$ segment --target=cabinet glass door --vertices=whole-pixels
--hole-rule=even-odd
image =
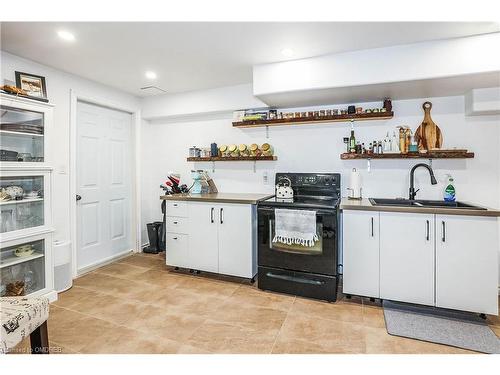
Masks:
[[[22,177],[0,177],[0,233],[3,233],[35,227],[44,225],[44,176],[24,176]]]
[[[0,108],[0,160],[12,162],[44,162],[44,113],[15,108],[1,105]]]
[[[45,288],[45,240],[41,239],[0,249],[0,296],[5,296],[28,295],[37,291]]]

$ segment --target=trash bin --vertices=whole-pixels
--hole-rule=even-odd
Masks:
[[[65,241],[55,240],[53,243],[54,271],[54,287],[57,292],[62,292],[67,290],[72,287],[72,269],[71,258],[72,260],[71,251],[71,242]]]

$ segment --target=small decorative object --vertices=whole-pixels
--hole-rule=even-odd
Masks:
[[[239,151],[237,146],[233,144],[228,147],[229,156],[234,157],[238,157],[239,155]]]
[[[392,110],[392,103],[391,99],[385,99],[383,103],[383,108],[386,110],[384,111],[391,112]]]
[[[2,189],[1,191],[9,195],[11,198],[16,200],[20,198],[21,199],[22,199],[24,192],[23,188],[21,186],[17,186],[11,185],[13,186],[8,186]]]
[[[341,115],[343,115],[347,114],[347,110],[343,109],[341,109],[340,112]]]
[[[312,117],[310,118],[314,117],[314,112],[313,111],[309,111],[308,113],[308,117]]]
[[[289,178],[285,177],[282,177],[278,183],[275,188],[276,197],[282,199],[288,199],[293,198],[293,190],[291,186],[291,182]]]
[[[202,148],[200,152],[200,156],[206,158],[211,157],[211,149],[209,148]]]
[[[363,111],[362,107],[356,107],[356,114],[360,114],[364,112]]]
[[[228,154],[228,146],[224,145],[223,145],[219,147],[219,156],[224,157],[230,156]]]
[[[339,115],[339,110],[337,109],[332,109],[332,114],[335,115]]]
[[[347,112],[348,114],[352,114],[356,113],[356,107],[353,105],[349,105],[351,106],[348,106]]]
[[[386,112],[387,110],[385,108],[381,108],[380,111],[381,112]]]
[[[246,144],[240,144],[238,147],[239,155],[242,156],[249,156],[249,151]]]
[[[306,118],[307,116],[307,112],[301,112],[301,116],[302,118]]]
[[[214,143],[216,142],[212,143],[210,149],[210,153],[212,157],[217,157],[218,155],[218,148],[216,143]]]
[[[421,125],[417,129],[415,133],[415,140],[417,141],[419,150],[426,150],[439,149],[442,147],[443,139],[442,134],[440,129],[433,121],[431,117],[430,113],[432,106],[431,102],[423,102],[424,118]]]
[[[346,146],[346,152],[348,153],[350,152],[349,137],[345,137],[344,136],[343,141]]]
[[[373,110],[372,108],[372,113],[378,113],[379,111],[379,109],[378,108],[374,108]]]
[[[16,80],[16,84],[17,88],[24,90],[29,97],[41,101],[48,102],[46,86],[45,77],[27,73],[15,71]]]
[[[326,113],[325,110],[320,110],[320,116],[323,117],[327,114]]]
[[[18,161],[28,162],[32,161],[32,157],[31,153],[19,153],[18,156]]]
[[[0,201],[9,201],[13,198],[11,196],[4,191],[4,189],[1,189],[0,194]]]
[[[299,112],[295,112],[294,117],[296,118],[300,118],[301,117],[301,113]]]
[[[276,119],[278,116],[277,110],[276,109],[272,109],[270,110],[269,111],[269,119]]]
[[[18,257],[25,257],[33,254],[35,250],[33,249],[32,245],[28,244],[27,245],[23,245],[16,248],[14,252],[14,255]]]
[[[283,113],[281,112],[279,112],[278,117],[278,119],[283,119]]]
[[[250,156],[254,156],[255,157],[260,156],[260,152],[261,153],[258,145],[256,144],[252,144],[249,146],[249,150]]]
[[[15,95],[28,95],[26,91],[22,89],[15,86],[9,85],[2,85],[4,86],[0,86],[0,89],[6,92],[7,93]]]
[[[314,111],[314,117],[319,117],[319,111]]]
[[[327,110],[326,111],[326,116],[331,116],[332,115],[332,111],[333,110],[329,109]]]
[[[364,112],[367,113],[372,113],[372,110],[370,109],[365,109]]]
[[[23,296],[25,293],[25,286],[24,281],[16,281],[7,284],[6,289],[5,296]]]
[[[267,143],[263,143],[261,147],[262,155],[267,156],[273,156],[273,149],[271,145]]]

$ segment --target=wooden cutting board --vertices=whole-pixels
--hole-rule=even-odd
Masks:
[[[440,129],[433,121],[431,117],[430,113],[432,106],[432,102],[423,103],[424,114],[424,118],[422,123],[417,129],[415,134],[415,138],[418,144],[418,150],[425,150],[440,149],[442,145],[443,141],[442,134]]]

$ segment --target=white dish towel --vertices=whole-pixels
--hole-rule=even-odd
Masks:
[[[279,242],[290,245],[295,244],[310,247],[314,246],[314,242],[318,240],[318,237],[316,231],[316,211],[302,210],[279,209],[275,209],[275,235],[272,242]]]

